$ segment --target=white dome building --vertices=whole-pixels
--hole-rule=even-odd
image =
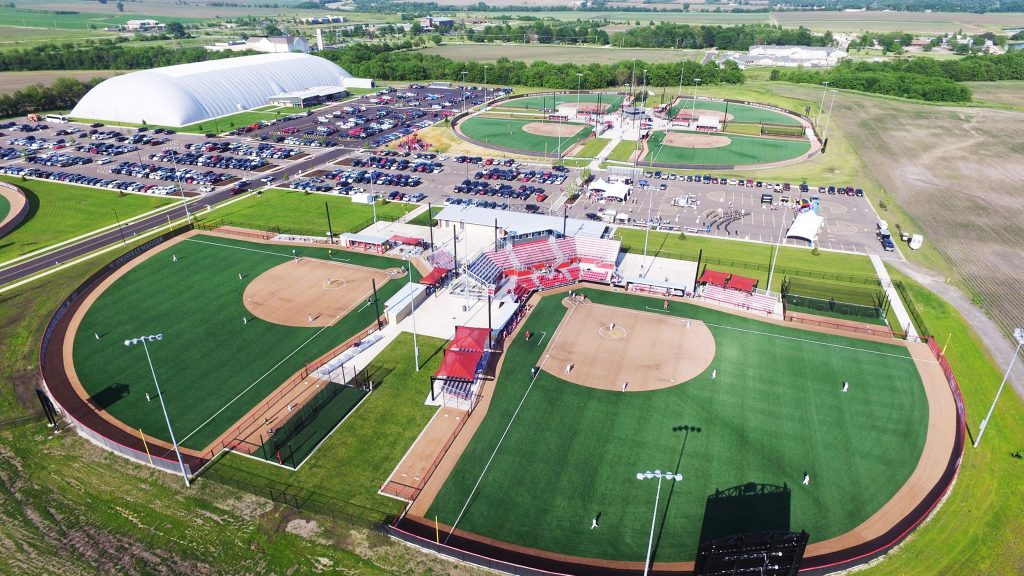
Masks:
[[[76,118],[117,122],[143,123],[178,127],[265,105],[268,98],[277,94],[327,87],[341,87],[344,79],[352,77],[344,69],[323,58],[302,53],[277,53],[215,60],[164,67],[130,73],[105,80],[87,93],[69,114]]]

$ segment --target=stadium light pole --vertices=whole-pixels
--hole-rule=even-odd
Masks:
[[[828,130],[830,123],[832,115],[832,111],[835,99],[836,94],[839,90],[830,90],[832,96],[830,100],[830,106],[828,116],[826,122],[825,128],[822,135],[822,139],[826,139]]]
[[[692,111],[695,113],[696,102],[697,96],[697,91],[699,84],[702,80],[699,78],[694,78],[694,87],[692,107]],[[691,115],[691,121],[692,119],[692,113]]]
[[[172,147],[171,149],[175,151],[174,154],[175,174],[178,186],[178,190],[182,200],[182,204],[186,213],[188,223],[191,223],[192,217],[189,210],[188,203],[184,194],[181,181],[180,166],[178,159],[178,147]]]
[[[974,449],[979,446],[982,436],[989,422],[1016,359],[1024,342],[1024,328],[1016,328],[1013,332],[1013,336],[1017,342],[1016,348],[1002,380],[992,404],[985,418],[980,424],[978,436],[973,445]]]
[[[829,82],[824,80],[823,85],[823,91],[821,101],[819,108],[818,113],[816,117],[815,124],[816,127],[820,125],[820,118],[823,107],[825,96],[826,98],[827,89]]]
[[[487,95],[487,69],[491,66],[487,65],[484,65],[484,105],[486,109]]]
[[[417,373],[420,369],[419,352],[418,347],[415,314],[415,298],[410,289],[409,294],[412,307],[411,314],[413,328],[414,350],[414,356],[416,369]],[[412,273],[411,275],[412,265],[409,256],[406,257],[408,274],[408,285],[412,287]]]
[[[465,70],[461,72],[463,89],[465,92],[465,81],[468,71]],[[466,97],[464,92],[462,99],[462,111],[464,115],[466,111]]]
[[[581,83],[583,74],[581,73],[576,73],[577,78],[578,78],[577,101],[577,112],[578,114],[579,103],[580,105]]]
[[[644,576],[649,575],[653,545],[654,533],[656,524],[658,507],[660,499],[660,493],[662,480],[665,479],[676,481],[680,481],[684,478],[680,473],[664,472],[658,470],[653,471],[639,472],[635,475],[637,480],[642,480],[654,478],[658,478],[658,485],[657,489],[649,541],[644,568]]]
[[[162,341],[162,334],[143,336],[131,339],[126,339],[123,344],[127,347],[141,343],[143,346],[147,360],[156,389],[158,398],[167,424],[173,447],[177,457],[185,483],[186,487],[190,487],[190,481],[184,466],[183,460],[177,443],[175,438],[169,417],[148,349],[147,341]]]
[[[677,98],[681,97],[682,86],[683,82],[683,78],[685,70],[685,66],[681,66],[679,81],[679,85],[677,93]]]
[[[783,230],[786,219],[786,213],[784,210],[780,225],[779,234],[777,243],[771,264],[766,289],[765,287],[766,292],[771,292],[771,285],[778,254],[781,250],[781,246]]]

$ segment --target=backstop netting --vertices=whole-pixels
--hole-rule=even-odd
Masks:
[[[879,285],[862,285],[831,283],[799,278],[786,277],[782,286],[783,303],[787,310],[837,317],[845,317],[884,325],[889,303],[886,293]]]

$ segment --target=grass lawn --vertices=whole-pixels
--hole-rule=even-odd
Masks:
[[[545,347],[520,339],[510,344],[488,413],[427,514],[451,525],[472,496],[458,526],[463,530],[553,552],[614,560],[641,561],[644,557],[656,484],[636,482],[636,472],[655,469],[680,471],[686,480],[663,487],[659,516],[665,519],[654,559],[661,562],[693,560],[701,533],[706,499],[716,491],[752,481],[793,488],[784,508],[761,520],[781,529],[807,529],[813,543],[843,534],[866,520],[896,493],[915,468],[924,443],[928,419],[927,402],[918,372],[906,349],[897,346],[799,330],[677,302],[670,313],[705,321],[715,337],[718,378],[712,382],[711,367],[684,385],[629,395],[568,384],[555,375],[541,370],[534,384],[526,367],[541,364]],[[523,328],[553,335],[566,310],[557,296],[542,299]],[[658,299],[584,289],[595,303],[641,310]],[[843,379],[878,388],[855,396],[843,395],[838,388]],[[815,475],[812,487],[800,486],[805,469]],[[591,532],[590,521],[600,511],[602,529]],[[699,433],[679,431],[683,424],[699,428]],[[671,355],[670,342],[658,352]]]
[[[615,161],[628,162],[636,148],[636,141],[620,141],[613,149],[610,153],[607,159],[611,161]]]
[[[224,457],[213,466],[213,474],[232,477],[266,486],[285,485],[309,489],[339,500],[365,507],[369,513],[382,512],[368,519],[382,521],[385,515],[399,512],[403,506],[399,501],[377,494],[380,487],[433,415],[437,408],[424,405],[429,383],[428,375],[436,371],[443,357],[444,340],[422,336],[418,337],[423,365],[417,374],[411,361],[413,354],[411,333],[403,333],[374,360],[374,364],[394,369],[313,455],[296,471],[290,471],[242,456],[232,454]]]
[[[810,150],[810,142],[803,140],[797,140],[735,135],[700,135],[705,138],[716,137],[725,137],[731,140],[731,144],[714,148],[698,148],[680,147],[662,144],[669,131],[660,130],[652,132],[648,140],[648,153],[644,156],[643,161],[673,164],[704,165],[719,165],[728,166],[776,162],[796,158],[805,154]]]
[[[327,213],[325,206],[329,207],[332,230],[337,233],[358,231],[373,223],[373,209],[371,205],[353,204],[349,197],[323,194],[307,194],[302,191],[283,189],[269,189],[256,196],[252,196],[215,211],[212,216],[214,220],[220,219],[240,225],[250,225],[257,228],[279,226],[282,231],[303,232],[323,236],[327,231]],[[415,208],[413,204],[403,203],[379,202],[376,208],[378,219],[392,221]]]
[[[605,106],[605,112],[611,112],[618,109],[624,99],[623,95],[604,93],[567,93],[563,94],[518,98],[502,102],[500,106],[509,108],[544,109],[556,109],[558,104],[575,103],[579,102],[599,104]]]
[[[472,117],[460,122],[459,127],[464,135],[481,143],[497,145],[530,152],[544,152],[548,153],[563,152],[573,146],[576,142],[590,134],[593,129],[588,125],[573,123],[561,123],[565,126],[577,126],[581,129],[574,135],[561,138],[534,134],[523,131],[523,127],[536,121],[495,118]]]
[[[734,117],[731,121],[749,123],[768,123],[795,126],[800,126],[799,120],[791,116],[767,109],[740,104],[703,100],[697,99],[696,104],[697,109],[713,110],[725,112]],[[694,107],[694,101],[685,97],[670,108],[670,115],[674,117],[679,111]],[[798,111],[803,112],[802,106]],[[702,91],[699,95],[704,95]]]
[[[606,138],[593,138],[586,143],[576,155],[577,157],[586,158],[594,158],[606,147],[611,140]]]
[[[22,224],[0,240],[0,263],[7,260],[86,233],[132,217],[175,202],[174,198],[133,194],[120,196],[119,192],[46,181],[30,180],[24,181],[11,177],[0,177],[2,181],[18,185],[25,190],[30,210]]]
[[[765,287],[771,262],[773,245],[711,238],[694,234],[684,235],[651,231],[647,254],[665,258],[697,261],[699,252],[703,251],[703,260],[711,269],[757,278],[761,288]],[[782,247],[776,262],[775,276],[772,282],[772,290],[778,291],[786,274],[796,276],[792,269],[797,269],[808,272],[801,274],[801,280],[809,274],[820,274],[823,280],[847,281],[876,276],[868,256],[824,251],[815,256],[810,250],[792,247]],[[634,253],[642,253],[644,244],[644,230],[619,228],[615,234],[622,239],[622,249]]]
[[[271,323],[252,316],[246,308],[242,296],[246,286],[261,273],[292,258],[292,248],[201,235],[174,246],[175,264],[166,253],[146,260],[108,287],[88,310],[75,337],[74,360],[78,376],[94,403],[127,425],[159,438],[167,438],[159,405],[145,401],[144,392],[155,393],[144,356],[125,352],[121,342],[136,335],[152,333],[157,326],[165,338],[149,348],[181,446],[201,450],[255,405],[307,364],[371,324],[375,316],[374,306],[353,309],[333,326],[298,328]],[[398,260],[353,252],[344,254],[350,264],[374,268],[387,268],[402,264]],[[404,282],[387,282],[377,287],[381,303],[394,294]],[[328,259],[327,248],[301,248],[301,256]],[[352,288],[369,294],[371,288],[366,285]],[[250,318],[246,325],[240,321],[243,316]],[[235,276],[244,273],[245,282]],[[105,336],[95,340],[94,332]]]
[[[432,205],[426,210],[411,219],[407,222],[408,224],[424,226],[433,226],[433,217],[443,209],[443,206],[434,206]]]

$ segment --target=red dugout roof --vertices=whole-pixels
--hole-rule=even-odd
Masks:
[[[483,354],[481,351],[462,351],[450,349],[446,351],[444,359],[441,366],[435,374],[435,377],[441,379],[459,379],[472,381],[475,377],[475,369]]]
[[[397,235],[395,235],[390,238],[391,242],[415,246],[421,244],[423,240],[419,238]]]
[[[738,290],[750,293],[758,281],[755,279],[732,274],[725,286],[727,288]]]
[[[722,272],[714,271],[706,268],[705,271],[700,278],[698,282],[712,284],[725,287],[729,278],[729,274]]]
[[[449,350],[462,350],[477,351],[481,352],[486,349],[489,329],[485,328],[473,328],[462,326],[457,326],[455,330],[455,335],[448,347]]]
[[[426,285],[435,285],[451,270],[444,268],[433,268],[426,276],[422,277],[419,283]]]

